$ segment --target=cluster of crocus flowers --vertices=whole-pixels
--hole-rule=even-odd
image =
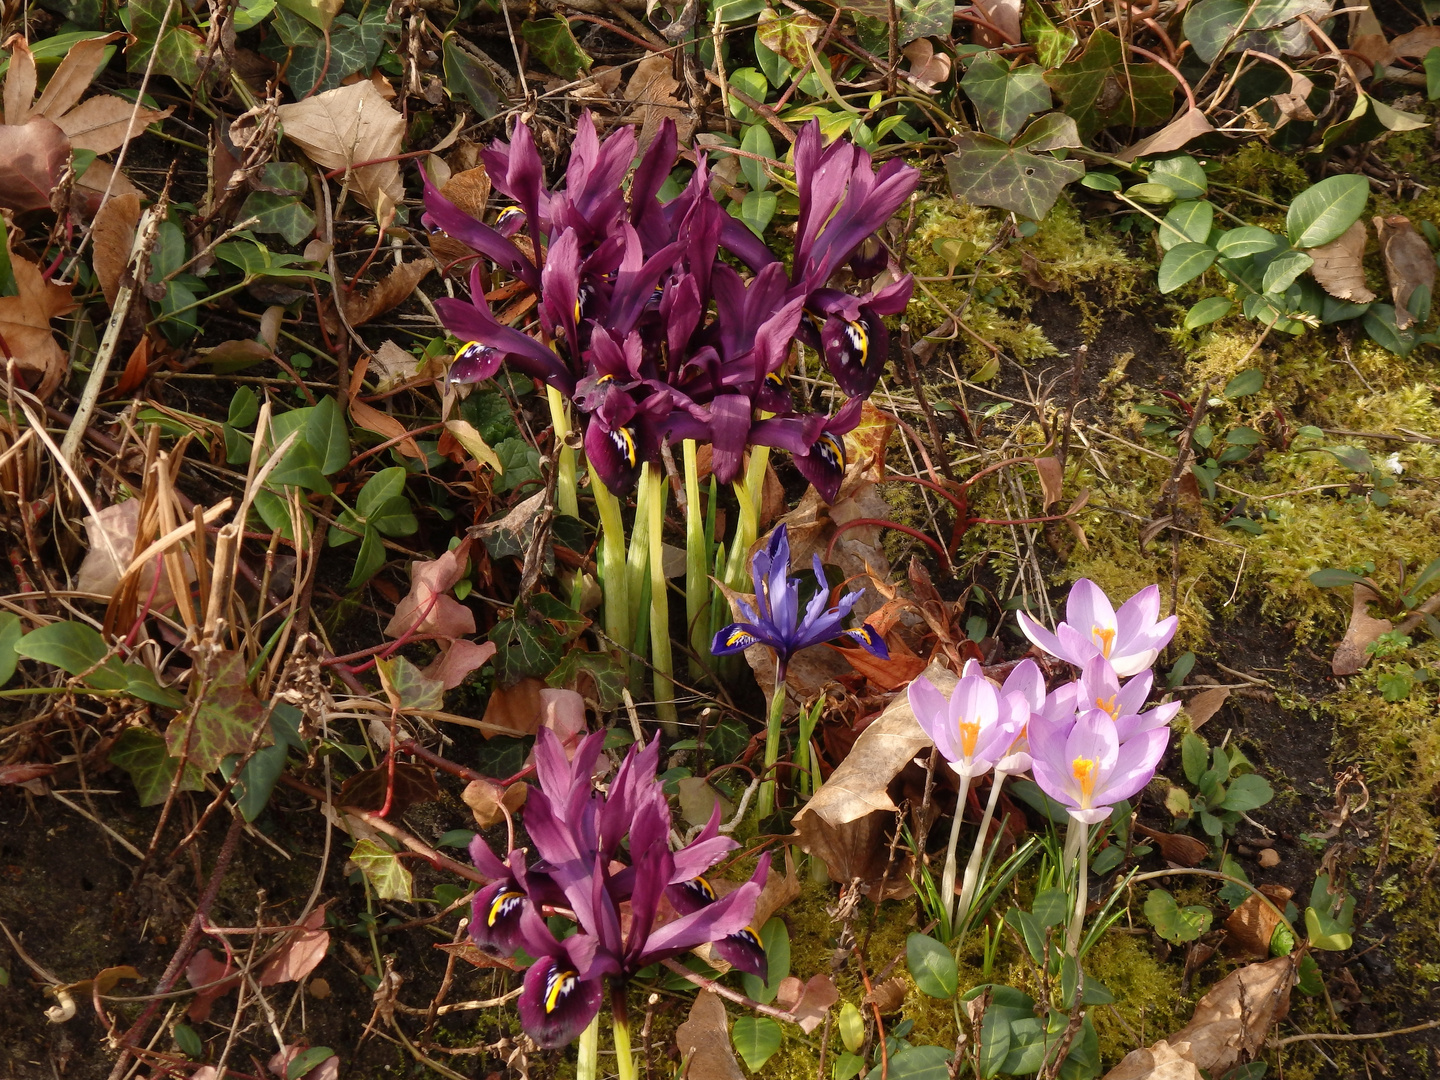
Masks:
[[[481,155],[495,189],[514,203],[493,225],[469,217],[426,181],[424,223],[459,240],[534,291],[538,298],[536,335],[498,322],[486,300],[480,261],[471,272],[471,300],[436,300],[441,322],[463,342],[449,375],[454,382],[477,381],[495,375],[502,363],[544,382],[578,407],[586,457],[600,480],[617,495],[632,489],[645,462],[659,463],[662,442],[691,439],[712,444],[714,473],[721,484],[739,478],[747,445],[781,447],[827,500],[835,498],[844,468],[843,435],[858,422],[860,401],[874,389],[889,351],[883,317],[903,311],[913,287],[909,274],[862,292],[836,285],[874,280],[888,261],[876,234],[915,188],[919,173],[895,160],[875,171],[868,154],[844,139],[824,147],[815,121],[797,135],[792,157],[800,207],[794,256],[788,269],[761,240],[717,203],[702,154],[681,194],[662,203],[660,191],[681,158],[673,123],[667,119],[632,171],[638,145],[634,128],[621,125],[601,142],[588,111],[580,117],[562,189],[548,189],[532,133],[524,123]],[[852,400],[831,416],[797,412],[785,377],[793,340],[817,348],[839,387]]]
[[[1079,676],[1047,693],[1042,673],[1032,660],[1021,661],[998,688],[971,661],[948,699],[923,676],[911,684],[908,697],[917,721],[960,778],[960,798],[942,885],[942,900],[948,905],[953,893],[959,823],[971,780],[994,768],[996,776],[956,913],[964,921],[973,897],[981,850],[1004,775],[1028,770],[1041,789],[1068,812],[1072,825],[1066,853],[1078,862],[1079,897],[1069,936],[1072,955],[1077,946],[1084,910],[1089,827],[1108,819],[1114,805],[1134,796],[1152,779],[1169,741],[1169,723],[1181,707],[1178,701],[1144,709],[1153,687],[1152,664],[1176,631],[1176,618],[1159,619],[1159,591],[1155,585],[1142,590],[1115,611],[1102,590],[1084,578],[1073,585],[1067,603],[1067,619],[1051,632],[1021,613],[1021,630],[1042,650],[1079,668]]]
[[[719,833],[719,806],[696,840],[678,850],[670,849],[671,817],[657,770],[659,739],[642,749],[633,745],[603,794],[592,779],[604,739],[603,731],[585,738],[569,761],[558,737],[541,727],[534,749],[538,790],[531,791],[522,814],[534,848],[534,859],[518,848],[501,860],[478,836],[471,846],[472,861],[492,882],[475,895],[469,934],[480,949],[505,958],[522,950],[534,960],[526,973],[518,1006],[523,1029],[541,1047],[565,1046],[590,1025],[600,1010],[605,982],[610,983],[612,1008],[622,1077],[634,1075],[628,1055],[625,1003],[625,980],[645,967],[706,944],[737,969],[764,977],[765,955],[751,923],[768,868],[769,854],[762,857],[752,878],[721,897],[704,875],[737,843]],[[552,928],[554,915],[573,923],[573,932],[559,936]],[[660,919],[666,902],[674,918]]]

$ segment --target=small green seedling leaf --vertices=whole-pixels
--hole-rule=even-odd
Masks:
[[[920,990],[933,998],[948,999],[954,995],[958,987],[958,974],[956,962],[949,949],[928,935],[912,933],[907,938],[907,961],[910,972]]]
[[[776,1021],[768,1017],[743,1017],[736,1020],[732,1032],[732,1039],[735,1049],[752,1073],[757,1073],[780,1048],[782,1040],[782,1030]]]
[[[1145,914],[1162,938],[1176,945],[1195,940],[1209,929],[1213,916],[1208,908],[1195,905],[1179,908],[1172,895],[1163,889],[1153,889],[1147,897],[1144,907]]]

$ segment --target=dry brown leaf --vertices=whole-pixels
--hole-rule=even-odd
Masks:
[[[394,446],[404,455],[415,458],[423,458],[424,455],[413,437],[407,434],[408,429],[398,419],[367,404],[356,398],[351,398],[349,407],[352,420],[358,427],[380,434],[387,440],[400,439]]]
[[[481,220],[485,217],[492,188],[492,184],[487,172],[482,164],[455,174],[442,186],[442,193],[460,209],[471,216]]]
[[[1022,41],[1020,0],[978,0],[974,7],[992,25],[1004,33],[1003,37],[985,27],[977,25],[971,27],[972,36],[977,43],[992,47],[999,47]]]
[[[1390,51],[1393,56],[1416,59],[1423,58],[1431,48],[1440,47],[1440,27],[1432,26],[1421,26],[1414,30],[1396,37],[1390,44]]]
[[[1370,657],[1366,650],[1369,645],[1394,628],[1389,619],[1375,619],[1368,614],[1368,603],[1379,601],[1379,596],[1365,584],[1357,584],[1353,587],[1352,612],[1345,634],[1332,659],[1332,673],[1338,676],[1347,676],[1357,674],[1369,663]]]
[[[635,103],[635,108],[626,119],[640,122],[639,145],[642,150],[648,147],[666,117],[674,121],[680,146],[688,146],[696,126],[693,113],[676,93],[681,84],[672,76],[673,61],[667,53],[654,53],[641,60],[632,74],[625,90],[625,99]]]
[[[3,116],[5,125],[21,125],[29,118],[37,84],[37,70],[33,55],[24,36],[17,34],[10,37],[3,45],[10,53],[3,95]]]
[[[102,198],[107,195],[112,198],[127,194],[141,199],[141,193],[122,172],[117,172],[111,164],[97,157],[76,182],[76,194],[82,197],[84,213],[91,216],[100,209]]]
[[[70,161],[70,143],[64,132],[50,120],[38,116],[19,126],[0,125],[0,206],[20,212],[50,209],[50,197]]]
[[[357,197],[383,221],[388,221],[404,194],[397,160],[365,164],[400,154],[404,130],[404,119],[391,103],[387,102],[371,82],[365,81],[324,92],[299,102],[282,105],[278,108],[285,135],[300,146],[322,169],[354,169],[349,178]]]
[[[49,395],[59,383],[67,370],[67,355],[56,341],[50,326],[50,320],[73,310],[77,305],[71,296],[71,286],[45,281],[38,266],[16,254],[10,260],[19,295],[0,297],[0,335],[18,366],[40,376],[36,394],[43,399]]]
[[[1415,321],[1407,307],[1413,293],[1420,287],[1433,291],[1437,265],[1428,243],[1415,229],[1408,218],[1400,214],[1387,217],[1376,217],[1373,221],[1380,240],[1381,250],[1394,303],[1396,327],[1403,330]]]
[[[832,978],[823,974],[817,974],[804,982],[794,975],[784,978],[777,990],[776,1003],[796,1017],[796,1022],[807,1035],[811,1033],[824,1022],[828,1010],[840,1000],[840,994]]]
[[[87,39],[72,46],[50,79],[31,112],[30,116],[42,116],[57,122],[66,113],[76,106],[99,72],[104,61],[105,51],[109,44],[126,35],[117,32],[102,37]]]
[[[506,818],[506,811],[512,814],[523,805],[528,794],[528,786],[521,781],[507,787],[486,779],[470,781],[462,792],[462,800],[469,806],[476,821],[483,828],[490,828]]]
[[[279,951],[262,969],[259,980],[261,986],[270,986],[285,982],[300,981],[310,974],[325,957],[330,943],[330,934],[325,928],[325,905],[321,904],[310,913],[298,929],[294,931]]]
[[[488,641],[479,643],[462,638],[451,641],[442,650],[439,656],[422,670],[426,678],[439,681],[445,690],[454,689],[461,685],[470,674],[492,658],[497,649],[494,643]]]
[[[854,670],[865,676],[870,683],[884,691],[895,691],[907,685],[926,668],[928,662],[917,655],[899,638],[889,642],[889,659],[881,659],[860,648],[835,648]]]
[[[1134,144],[1119,155],[1119,161],[1130,162],[1142,156],[1149,156],[1181,149],[1192,140],[1213,130],[1213,126],[1203,112],[1197,107],[1192,107],[1158,131]]]
[[[1137,823],[1134,827],[1137,834],[1151,841],[1166,861],[1179,866],[1194,867],[1201,865],[1211,854],[1209,846],[1196,838],[1183,834],[1166,833],[1154,830]]]
[[[864,998],[865,1003],[875,1005],[882,1014],[894,1013],[902,1007],[908,990],[907,981],[902,977],[896,976],[876,986]]]
[[[1252,894],[1226,919],[1225,928],[1228,934],[1225,950],[1227,954],[1262,959],[1270,956],[1270,946],[1275,929],[1282,921],[1280,913],[1293,895],[1293,890],[1281,885],[1264,885],[1259,887],[1264,898]]]
[[[1294,955],[1240,968],[1221,981],[1200,1000],[1190,1023],[1167,1039],[1129,1053],[1103,1080],[1201,1080],[1200,1069],[1218,1077],[1243,1058],[1253,1058],[1261,1049],[1272,1026],[1286,1014],[1298,964]]]
[[[386,340],[370,358],[370,371],[375,376],[377,389],[384,392],[415,376],[419,362],[413,354],[407,352],[391,340]]]
[[[101,95],[87,100],[54,120],[69,138],[74,150],[89,150],[99,154],[110,153],[129,139],[138,136],[148,125],[168,117],[173,111],[173,107],[162,110],[155,110],[133,104],[115,96]]]
[[[544,681],[528,676],[510,687],[496,687],[491,694],[482,720],[488,727],[482,731],[486,738],[501,734],[520,736],[534,735],[539,727],[542,708],[541,691],[545,689]]]
[[[399,638],[409,633],[434,635],[439,637],[458,638],[475,633],[474,612],[448,594],[463,574],[467,563],[469,545],[468,540],[434,560],[414,562],[411,567],[412,589],[397,605],[395,615],[383,630],[387,637]]]
[[[735,1057],[728,1032],[727,1014],[722,999],[711,990],[703,989],[697,995],[686,1021],[676,1029],[676,1046],[683,1062],[688,1063],[684,1073],[690,1080],[745,1080],[745,1075]]]
[[[951,60],[948,54],[935,51],[933,43],[927,38],[919,38],[906,45],[901,51],[910,64],[910,73],[918,89],[928,94],[937,93],[937,85],[949,78],[952,68]]]
[[[1213,688],[1201,692],[1189,699],[1184,708],[1191,720],[1191,730],[1197,730],[1211,718],[1223,705],[1232,692],[1229,688]]]
[[[1348,50],[1363,58],[1373,68],[1393,63],[1395,55],[1392,48],[1383,33],[1363,34],[1351,39]]]
[[[139,195],[126,194],[113,197],[101,207],[94,220],[92,230],[93,267],[107,301],[113,307],[123,275],[127,267],[141,213]]]
[[[430,258],[422,258],[393,267],[383,279],[364,293],[345,293],[345,307],[346,317],[351,326],[360,326],[389,311],[409,298],[421,280],[437,267]]]
[[[1358,303],[1367,303],[1375,299],[1375,295],[1366,287],[1363,260],[1367,239],[1367,233],[1363,222],[1357,220],[1338,238],[1330,243],[1306,252],[1313,260],[1310,272],[1317,282],[1328,292],[1337,298]]]
[[[1042,492],[1043,507],[1047,510],[1063,496],[1063,467],[1057,458],[1046,456],[1032,459],[1038,474]]]

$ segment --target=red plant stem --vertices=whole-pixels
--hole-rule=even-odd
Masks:
[[[438,602],[442,594],[437,591],[409,629],[394,642],[379,651],[378,659],[388,659],[394,652],[414,638],[419,627],[427,618]],[[360,674],[376,664],[374,659],[358,667],[349,668],[352,674]]]
[[[353,467],[367,458],[392,447],[413,437],[444,428],[444,422],[441,421],[408,431],[403,435],[394,437],[362,452],[351,460],[348,467]]]
[[[593,15],[573,12],[567,12],[565,16],[567,20],[571,19],[589,22],[602,27],[610,32],[627,40],[653,53],[671,52],[684,46],[676,45],[659,46],[627,31],[612,23]]]
[[[418,758],[435,768],[467,781],[486,781],[492,783],[501,783],[477,772],[440,756],[425,748],[412,739],[400,740],[397,751]]]
[[[944,571],[948,573],[953,569],[948,555],[942,546],[932,538],[917,529],[886,519],[861,518],[848,521],[838,526],[827,548],[826,561],[830,561],[833,549],[841,534],[851,528],[864,525],[871,525],[900,531],[924,543],[935,552]]]
[[[126,1073],[133,1046],[138,1043],[160,1005],[160,999],[171,990],[198,944],[203,926],[214,903],[233,856],[244,822],[243,816],[236,814],[222,844],[210,879],[179,947],[172,957],[155,990],[156,997],[148,1003],[139,1016],[119,1041],[120,1054],[108,1080],[122,1080]]]
[[[1003,40],[1010,46],[1016,46],[1021,44],[1008,33],[983,17],[974,13],[973,9],[957,9],[954,13],[954,17],[971,23],[982,28],[987,29]]]
[[[1186,95],[1189,108],[1193,110],[1197,107],[1193,92],[1187,81],[1172,64],[1154,53],[1126,41],[1129,48],[1134,52],[1158,64],[1164,68],[1175,78]]]
[[[366,659],[380,653],[384,653],[391,648],[392,643],[387,642],[346,655],[326,657],[321,662],[322,666],[331,666],[344,665],[354,661]],[[408,639],[413,642],[438,640],[437,635],[419,634]]]
[[[963,497],[958,497],[938,483],[916,476],[894,475],[884,478],[888,481],[893,481],[914,483],[925,487],[945,499],[962,515],[967,513],[968,509]],[[971,480],[967,479],[960,487],[967,488]]]

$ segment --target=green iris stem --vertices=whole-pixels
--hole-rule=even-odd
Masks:
[[[547,385],[547,398],[551,414],[557,453],[558,472],[556,492],[557,504],[560,514],[579,519],[577,487],[577,459],[575,449],[567,444],[567,438],[571,430],[571,425],[568,406],[559,390]]]
[[[598,1056],[599,1042],[599,1011],[583,1031],[579,1039],[576,1080],[599,1080]]]
[[[633,644],[633,624],[631,618],[631,595],[628,584],[624,527],[619,501],[589,465],[590,485],[600,522],[600,549],[597,567],[602,588],[606,634],[616,645],[628,648]]]
[[[955,885],[957,877],[957,856],[958,842],[972,777],[967,773],[961,773],[959,777],[959,793],[948,844],[946,859],[943,870],[940,899],[950,926],[954,926],[957,918],[955,906]]]
[[[638,1075],[631,1046],[626,995],[627,991],[625,983],[615,982],[611,984],[611,999],[613,1034],[617,1063],[617,1072],[619,1080],[638,1080]]]
[[[956,909],[956,917],[951,926],[959,926],[968,921],[969,913],[976,894],[989,826],[993,819],[1004,780],[1008,774],[996,771],[993,776],[991,791],[980,824],[978,834],[965,870],[960,897]]]
[[[745,479],[735,481],[734,488],[739,507],[736,531],[729,552],[729,562],[725,576],[726,585],[739,592],[747,583],[746,562],[750,549],[758,537],[759,512],[769,455],[769,447],[758,446],[751,448]]]
[[[783,716],[786,698],[785,663],[777,657],[777,668],[775,685],[769,705],[766,733],[763,780],[757,797],[757,821],[762,822],[774,811],[776,786],[774,768],[778,760]]]
[[[1078,961],[1078,953],[1088,902],[1088,868],[1089,826],[1071,815],[1068,823],[1066,848],[1076,862],[1076,906],[1068,928],[1067,939],[1067,950],[1069,955]]]
[[[711,643],[709,609],[712,587],[709,579],[708,546],[704,517],[701,506],[697,442],[687,439],[682,442],[683,463],[686,498],[686,608],[689,639],[694,657],[690,666],[692,676],[698,679],[706,673],[703,658],[708,656]]]
[[[674,700],[673,663],[670,634],[667,579],[664,571],[663,548],[664,515],[667,495],[667,483],[663,472],[648,462],[644,467],[641,484],[648,490],[647,508],[651,606],[650,628],[655,708],[661,724],[667,735],[672,738],[678,736],[678,719]]]
[[[629,547],[626,571],[627,591],[636,624],[647,622],[647,612],[641,610],[644,602],[642,598],[650,580],[646,574],[650,550],[648,537],[649,519],[648,509],[650,489],[643,476],[637,485],[635,515]],[[640,658],[647,652],[644,636],[639,625],[632,624],[632,635],[622,642]],[[644,672],[638,660],[632,660],[630,667],[632,683],[639,684]]]

